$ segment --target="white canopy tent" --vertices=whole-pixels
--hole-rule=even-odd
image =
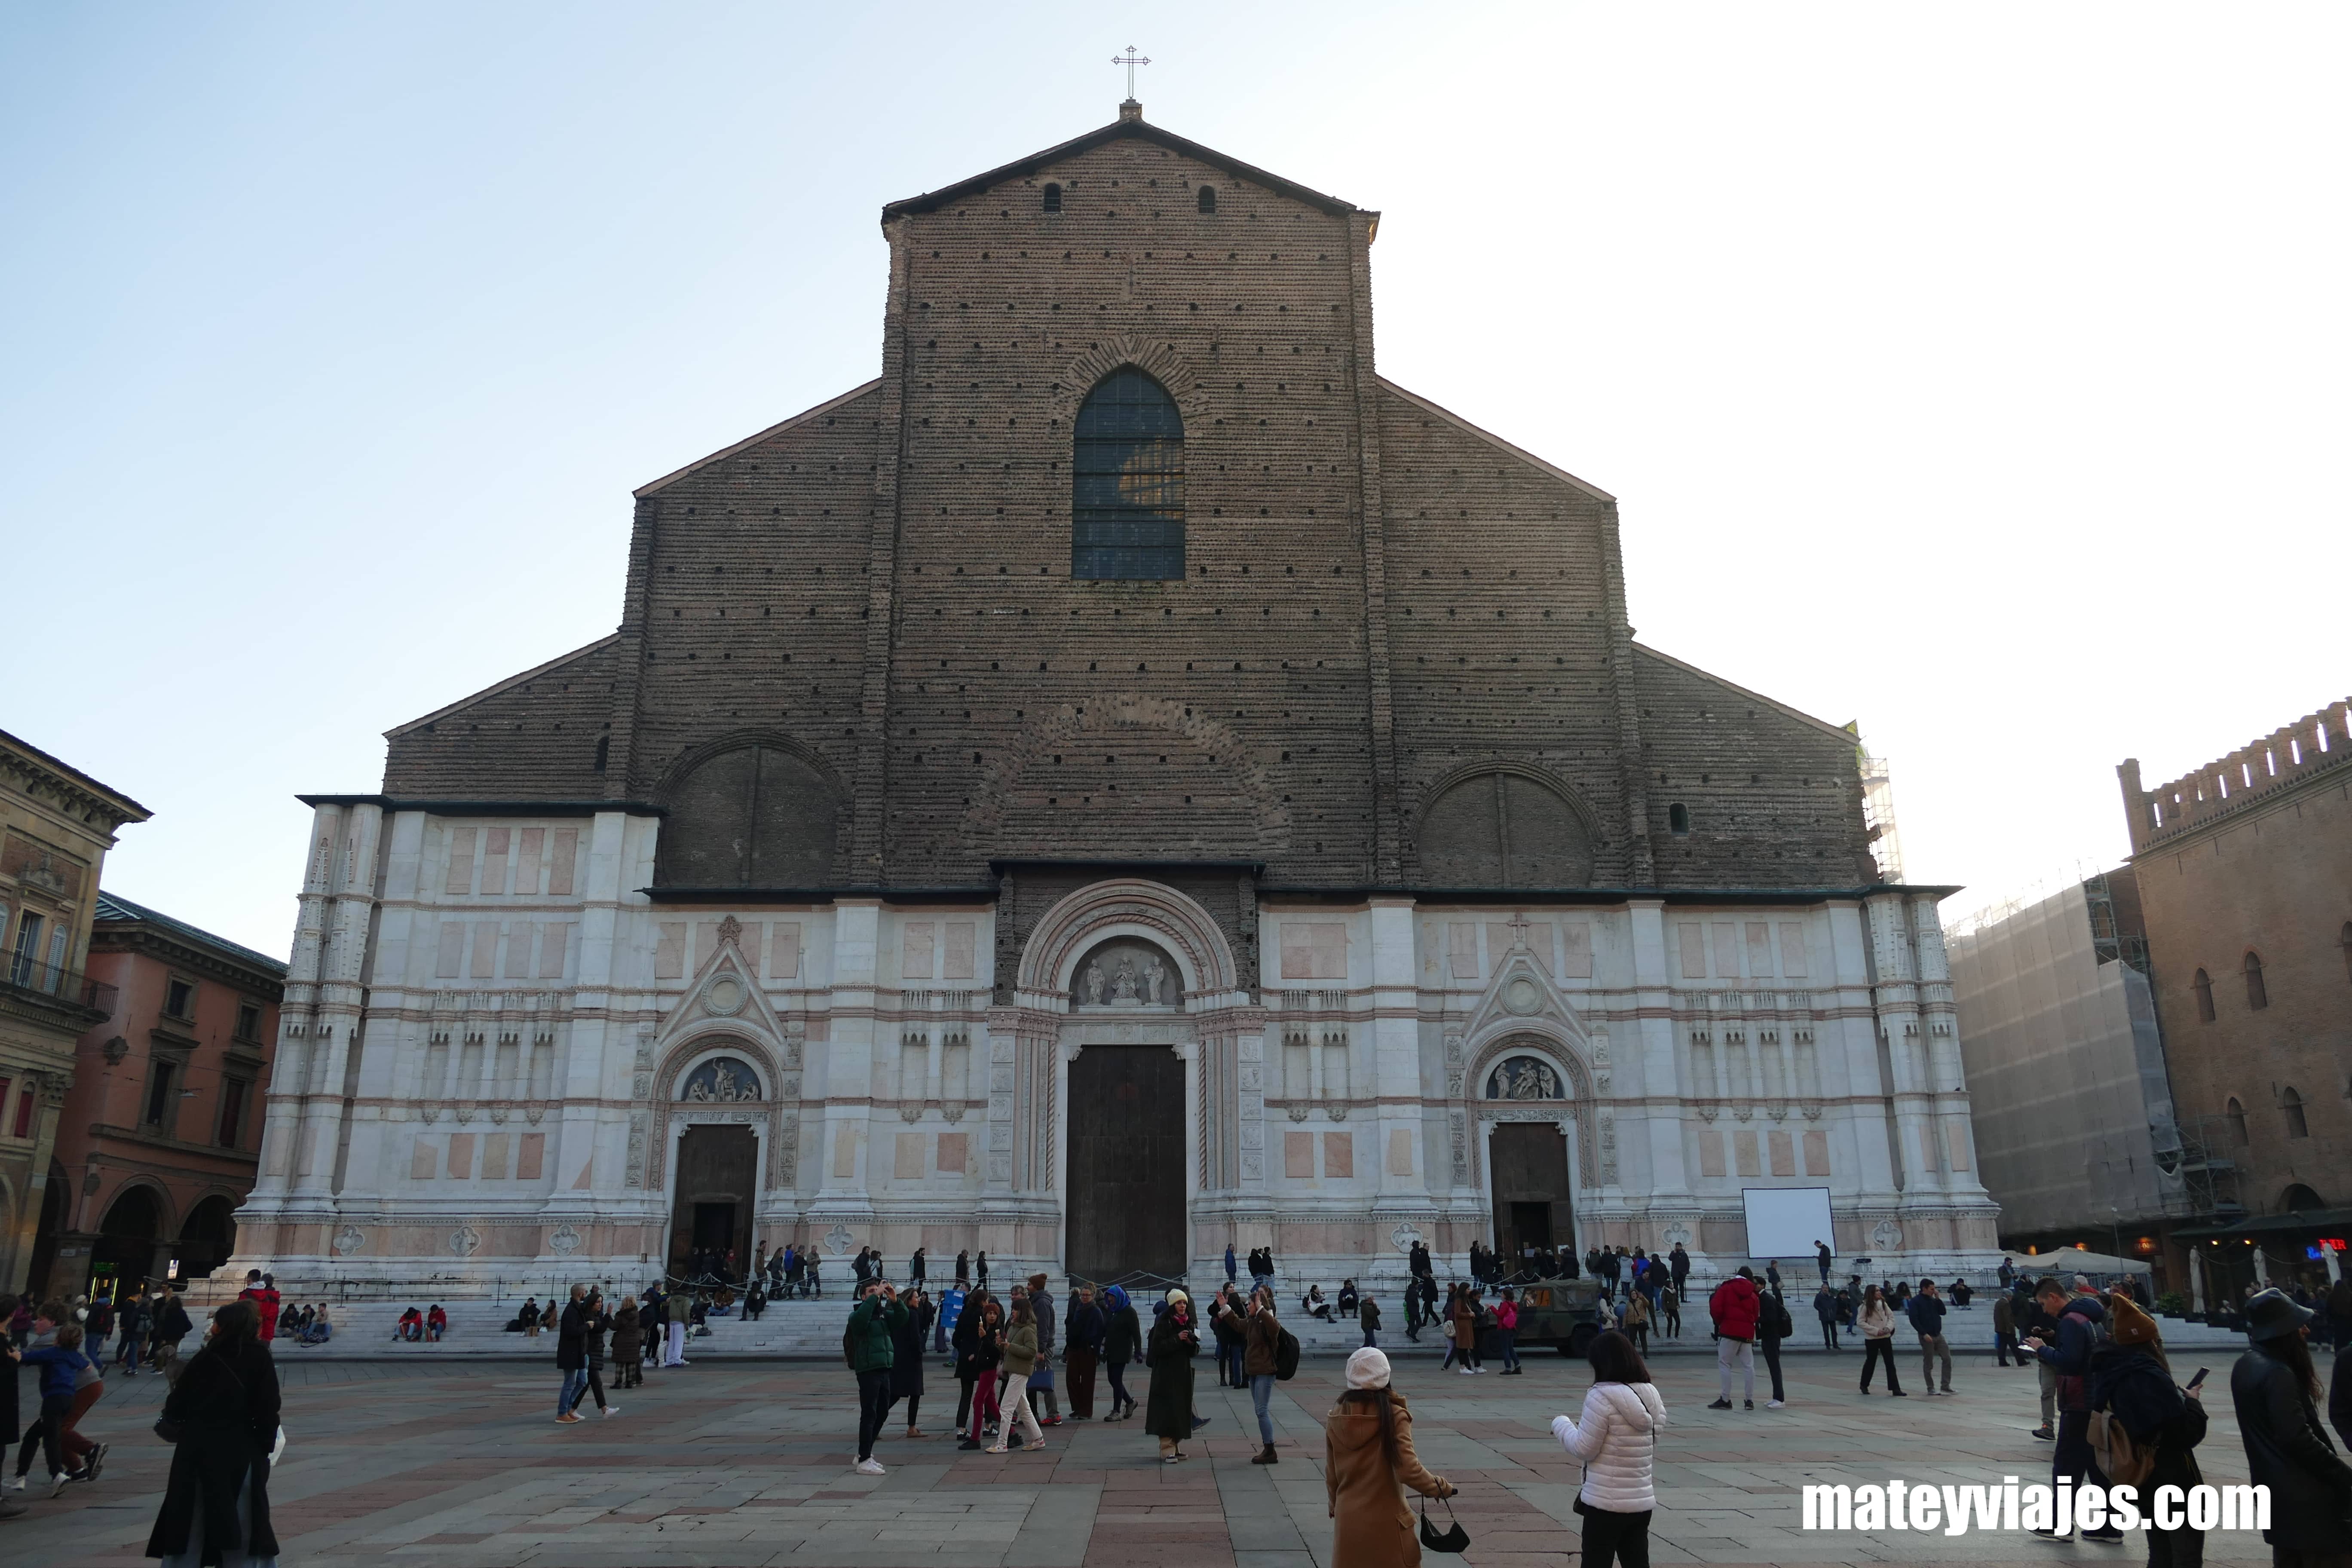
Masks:
[[[2067,1277],[2077,1273],[2096,1277],[2126,1274],[2152,1275],[2152,1264],[2146,1260],[2099,1254],[2076,1247],[2069,1247],[2045,1254],[2036,1254],[2015,1259],[2022,1271]]]

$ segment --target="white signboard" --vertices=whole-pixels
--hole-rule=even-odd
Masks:
[[[1748,1235],[1748,1257],[1759,1259],[1815,1258],[1817,1241],[1830,1241],[1833,1248],[1829,1188],[1823,1187],[1780,1188],[1749,1187],[1742,1189]]]

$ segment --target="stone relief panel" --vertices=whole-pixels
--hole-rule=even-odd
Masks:
[[[735,1057],[719,1057],[697,1066],[679,1087],[677,1100],[693,1103],[730,1103],[758,1101],[763,1098],[758,1074],[750,1064]]]
[[[1549,1064],[1531,1056],[1510,1057],[1496,1065],[1488,1077],[1485,1090],[1486,1098],[1492,1100],[1560,1100],[1567,1097],[1559,1074]]]
[[[1156,944],[1131,937],[1117,937],[1096,945],[1080,963],[1075,975],[1070,996],[1073,1010],[1174,1008],[1181,1005],[1181,976],[1172,959]]]

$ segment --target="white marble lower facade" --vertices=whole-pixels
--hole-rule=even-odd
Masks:
[[[1528,903],[1259,894],[1246,953],[1194,899],[1146,874],[1112,873],[1066,896],[1027,932],[1002,984],[989,894],[842,896],[790,902],[675,902],[652,890],[658,816],[616,809],[457,817],[363,796],[319,803],[257,1186],[240,1215],[237,1268],[269,1267],[284,1280],[440,1279],[444,1294],[523,1274],[636,1279],[670,1254],[681,1138],[697,1126],[747,1127],[756,1149],[750,1237],[848,1252],[870,1243],[896,1264],[922,1245],[939,1276],[960,1249],[989,1252],[995,1276],[1069,1267],[1070,1072],[1089,1047],[1163,1046],[1183,1064],[1182,1251],[1193,1278],[1221,1277],[1223,1249],[1272,1246],[1287,1278],[1393,1277],[1416,1237],[1457,1266],[1473,1239],[1495,1241],[1494,1129],[1532,1120],[1560,1130],[1574,1245],[1686,1246],[1703,1276],[1747,1260],[1743,1187],[1828,1187],[1841,1258],[1866,1254],[1885,1274],[1976,1272],[1993,1261],[1995,1208],[1978,1180],[1948,973],[1931,892],[1549,895]]]

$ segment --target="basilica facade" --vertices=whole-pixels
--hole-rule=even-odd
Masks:
[[[239,1217],[239,1249],[285,1278],[632,1273],[708,1248],[879,1247],[1102,1279],[1198,1275],[1231,1244],[1318,1277],[1397,1273],[1407,1249],[1685,1244],[1705,1271],[1746,1260],[1745,1187],[1826,1188],[1839,1251],[1910,1274],[1977,1266],[1993,1244],[1993,1207],[1978,1182],[1936,900],[1874,869],[1853,735],[1632,640],[1610,494],[1377,374],[1369,274],[1379,216],[1158,129],[1134,105],[1089,135],[882,211],[890,266],[878,377],[641,489],[617,631],[394,731],[380,794],[319,796],[257,1189]]]

